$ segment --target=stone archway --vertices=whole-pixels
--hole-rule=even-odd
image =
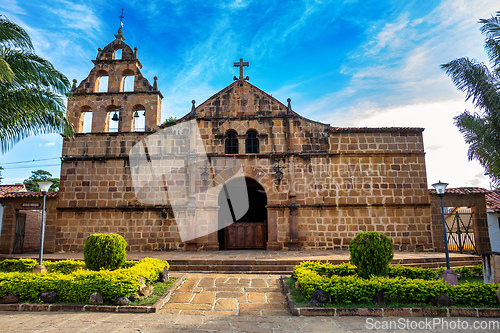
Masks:
[[[227,191],[228,188],[233,190],[243,186],[240,178],[238,181],[233,180],[224,185],[219,194],[218,201],[219,209],[218,216],[219,230],[218,235],[219,247],[221,250],[238,249],[265,249],[267,242],[267,197],[264,188],[255,180],[246,177],[245,181],[249,205],[247,212],[240,218],[233,221],[234,215],[231,211],[232,207],[232,203],[224,203],[228,198],[226,194],[232,191]],[[231,196],[228,200],[231,201]]]

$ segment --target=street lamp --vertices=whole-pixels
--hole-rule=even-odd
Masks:
[[[451,285],[457,285],[458,283],[456,274],[451,270],[450,265],[449,253],[447,236],[445,216],[444,215],[444,211],[443,196],[445,195],[445,191],[448,183],[442,183],[440,180],[439,182],[431,185],[435,188],[437,194],[440,198],[442,219],[443,227],[444,243],[446,258],[446,265],[447,269],[443,272],[441,276],[443,280],[447,282]]]
[[[444,214],[443,196],[445,195],[445,191],[448,184],[449,183],[443,183],[440,181],[437,183],[431,185],[436,189],[436,192],[440,198],[441,206],[441,212],[443,225],[444,241],[446,260],[447,269],[449,270],[450,269],[450,265],[449,254],[447,237],[446,224]]]
[[[45,217],[45,212],[46,196],[48,191],[50,187],[53,183],[49,181],[40,181],[42,182],[37,182],[43,195],[42,217],[41,229],[40,240],[39,261],[39,265],[35,268],[36,270],[41,272],[46,271],[45,268],[42,263],[43,255],[44,236],[45,232],[45,222],[46,224]]]

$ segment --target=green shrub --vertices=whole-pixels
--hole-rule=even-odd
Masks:
[[[114,233],[96,233],[87,237],[83,251],[86,267],[91,270],[101,270],[106,269],[113,270],[119,268],[125,263],[126,257],[126,251],[125,251],[127,243],[122,236]]]
[[[129,296],[137,293],[139,286],[137,280],[140,276],[145,280],[146,284],[151,284],[157,281],[160,273],[166,267],[168,270],[169,266],[166,261],[156,259],[146,258],[137,262],[129,268],[123,268],[112,271],[107,270],[93,271],[79,269],[70,274],[65,274],[57,272],[51,273],[26,273],[16,272],[0,273],[0,297],[6,296],[15,293],[19,294],[22,301],[37,301],[40,292],[48,290],[55,290],[59,296],[61,301],[76,302],[86,303],[92,293],[97,292],[101,293],[106,300],[113,300],[121,296]]]
[[[431,280],[436,278],[438,274],[435,270],[428,268],[412,267],[397,265],[395,266],[389,266],[388,272],[388,276],[392,278],[393,277],[403,277],[413,279],[417,279]]]
[[[393,251],[391,239],[383,234],[372,231],[358,234],[355,238],[351,240],[349,247],[350,253],[350,261],[358,268],[358,274],[362,277],[367,278],[372,275],[379,276],[386,276],[388,272],[389,264],[393,258]]]
[[[69,274],[76,271],[86,268],[85,263],[81,261],[71,260],[62,260],[58,261],[44,261],[43,263],[49,273],[55,272],[65,274]]]
[[[38,261],[37,261],[33,259],[6,259],[0,262],[0,271],[9,272],[31,272],[34,267],[38,264]]]
[[[331,295],[333,303],[371,303],[376,291],[382,291],[387,301],[406,304],[429,303],[431,298],[442,293],[448,294],[456,305],[476,306],[486,306],[499,305],[495,293],[500,286],[499,284],[465,283],[452,287],[437,278],[441,269],[434,270],[426,268],[398,266],[390,266],[389,271],[390,278],[372,276],[369,280],[356,276],[355,267],[347,264],[334,265],[327,263],[306,261],[301,263],[293,268],[293,273],[300,286],[300,290],[307,299],[311,299],[313,292],[319,289],[326,291]],[[469,277],[482,271],[481,264],[471,268],[463,267],[453,268],[464,277]]]
[[[303,294],[310,300],[315,290],[320,289],[329,293],[332,297],[332,302],[348,304],[351,303],[370,303],[376,291],[382,291],[388,301],[402,303],[423,303],[442,292],[448,292],[450,287],[439,280],[428,281],[419,279],[372,277],[371,279],[366,279],[356,276],[338,276],[334,275],[330,277],[322,276],[313,271],[303,267],[295,267],[294,272]]]
[[[458,278],[466,278],[481,277],[483,276],[482,265],[483,264],[479,264],[472,267],[463,266],[459,267],[455,267],[451,269],[456,273]],[[437,277],[439,277],[443,272],[443,271],[447,269],[444,267],[440,267],[436,269],[435,270]]]
[[[452,299],[455,305],[482,306],[498,305],[498,299],[497,301],[496,291],[500,286],[500,284],[487,284],[481,283],[474,282],[470,283],[466,283],[460,284],[451,288],[449,295]]]
[[[297,268],[304,268],[315,272],[320,275],[330,277],[333,275],[343,276],[356,275],[356,267],[348,263],[343,263],[336,265],[334,265],[328,262],[324,263],[320,261],[313,262],[311,261],[304,261],[298,265],[293,268],[292,272],[294,273]]]

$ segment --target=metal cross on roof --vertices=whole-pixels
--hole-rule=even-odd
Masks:
[[[243,60],[241,57],[239,62],[235,62],[233,67],[239,67],[239,78],[235,78],[237,77],[235,75],[233,79],[236,81],[237,80],[241,80],[241,81],[245,80],[249,80],[249,76],[245,77],[243,75],[243,67],[249,67],[249,62],[243,62]]]
[[[123,7],[122,10],[120,17],[119,15],[120,21],[120,26],[123,27],[123,24],[122,19],[124,18],[123,13]]]

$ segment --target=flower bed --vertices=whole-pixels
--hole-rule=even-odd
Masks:
[[[356,276],[356,267],[348,264],[333,265],[328,263],[314,262],[305,262],[294,267],[293,275],[300,287],[300,291],[309,301],[316,290],[322,290],[331,295],[331,303],[338,304],[348,304],[353,303],[371,304],[376,292],[383,292],[386,301],[390,303],[407,304],[430,304],[431,299],[443,292],[452,298],[454,305],[481,306],[498,306],[498,301],[495,293],[500,284],[486,284],[474,282],[468,282],[452,287],[437,279],[441,269],[437,270],[397,266],[391,266],[388,273],[389,277],[373,277],[366,279]],[[480,272],[480,266],[472,268],[461,268],[457,270],[462,277],[470,277]]]
[[[35,274],[30,272],[37,262],[31,259],[11,260],[5,260],[0,263],[0,278],[0,297],[15,294],[19,295],[20,301],[29,302],[39,302],[39,294],[44,291],[51,290],[56,291],[60,301],[87,303],[91,294],[98,291],[105,299],[113,300],[119,297],[137,294],[139,287],[138,277],[142,277],[147,285],[157,282],[160,272],[169,267],[168,262],[157,259],[146,258],[139,261],[127,261],[122,268],[111,271],[106,270],[98,271],[90,271],[85,269],[85,264],[81,262],[68,260],[56,262],[43,262],[49,272]]]

